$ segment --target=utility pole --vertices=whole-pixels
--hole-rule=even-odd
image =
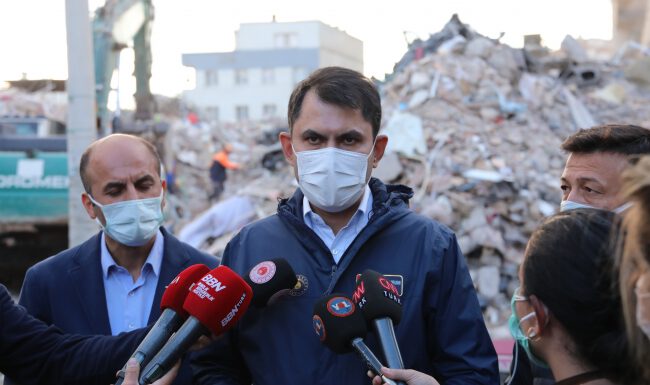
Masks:
[[[95,107],[95,88],[91,25],[89,17],[88,0],[66,0],[66,26],[68,70],[67,91],[68,97],[67,138],[68,170],[69,179],[68,206],[68,238],[70,247],[77,245],[84,241],[97,231],[97,225],[89,219],[81,203],[81,195],[84,190],[80,180],[78,170],[80,157],[87,146],[97,139]]]

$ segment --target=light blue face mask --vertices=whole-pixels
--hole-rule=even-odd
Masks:
[[[96,220],[103,228],[105,232],[109,237],[122,244],[128,246],[141,246],[145,244],[154,237],[163,221],[163,217],[161,206],[164,190],[162,190],[160,196],[153,198],[130,200],[103,205],[99,203],[89,195],[89,199],[102,210],[106,222],[103,226],[97,217]]]
[[[567,200],[565,200],[561,202],[560,207],[560,211],[562,212],[577,209],[595,209],[597,208],[589,205],[576,202]]]
[[[560,207],[560,211],[562,212],[577,209],[599,209],[589,205],[576,202],[567,200],[561,202]],[[619,214],[623,212],[633,205],[629,202],[624,204],[610,211]]]
[[[521,323],[531,318],[536,317],[536,313],[534,312],[527,314],[519,320],[516,313],[515,306],[515,302],[520,301],[526,301],[529,299],[518,294],[520,288],[517,288],[514,293],[511,301],[512,313],[509,319],[509,330],[515,341],[521,345],[525,351],[530,361],[538,366],[549,369],[548,364],[533,354],[530,345],[530,339],[535,337],[535,335],[529,336],[524,335],[521,329]]]

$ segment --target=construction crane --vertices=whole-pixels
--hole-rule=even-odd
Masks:
[[[111,115],[108,109],[108,100],[111,89],[110,83],[115,70],[119,70],[119,55],[122,49],[132,45],[135,55],[135,71],[136,85],[135,100],[136,108],[134,119],[140,121],[152,121],[155,106],[149,83],[151,76],[151,65],[152,61],[151,46],[151,28],[154,17],[154,8],[151,0],[107,0],[103,7],[97,8],[93,22],[93,41],[95,72],[97,115],[100,132],[103,136],[112,132]],[[119,107],[115,115],[119,119]]]

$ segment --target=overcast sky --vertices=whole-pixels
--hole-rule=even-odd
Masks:
[[[365,74],[380,78],[392,68],[406,50],[404,31],[408,31],[409,38],[416,36],[424,38],[440,30],[453,13],[458,13],[462,20],[484,35],[496,38],[501,31],[507,33],[502,40],[514,46],[521,46],[524,34],[540,33],[546,45],[557,48],[566,34],[587,38],[611,39],[611,0],[458,0],[448,1],[328,0],[322,1],[298,0],[154,0],[156,18],[153,27],[153,65],[152,92],[174,96],[187,89],[191,71],[181,65],[181,53],[228,51],[234,49],[234,33],[240,23],[270,21],[275,14],[277,21],[319,20],[338,28],[363,41]],[[0,4],[0,38],[2,53],[0,64],[0,80],[19,79],[24,72],[29,79],[46,78],[66,79],[67,75],[65,22],[65,0],[2,0]],[[128,87],[131,64],[127,63],[121,82]],[[103,0],[89,0],[90,11],[103,4]],[[132,60],[132,53],[127,53],[122,57],[123,63]]]

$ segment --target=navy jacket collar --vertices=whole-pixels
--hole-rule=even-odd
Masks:
[[[411,188],[400,185],[385,185],[378,179],[372,177],[369,183],[373,196],[373,214],[367,225],[355,239],[346,251],[337,265],[332,266],[333,262],[329,250],[322,240],[304,223],[302,211],[303,194],[299,188],[290,199],[281,200],[278,207],[278,216],[308,252],[309,257],[323,269],[332,269],[332,277],[330,286],[325,294],[329,294],[352,261],[354,257],[368,240],[383,229],[411,212],[408,207],[408,200],[414,195]]]
[[[111,334],[101,267],[100,250],[101,232],[78,246],[73,258],[74,262],[69,272],[70,278],[74,280],[77,293],[86,317],[93,330],[97,334]],[[162,264],[153,302],[149,317],[148,323],[155,322],[161,313],[159,305],[165,288],[175,277],[175,273],[183,269],[191,261],[187,251],[178,240],[161,227],[160,229],[164,238],[164,247]]]

